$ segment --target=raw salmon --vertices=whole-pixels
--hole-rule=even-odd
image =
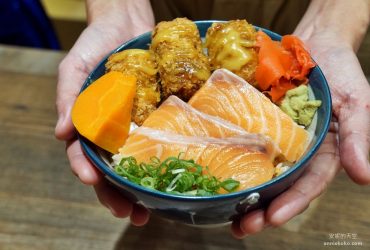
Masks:
[[[270,152],[273,152],[272,156],[274,157],[281,152],[279,148],[269,137],[259,134],[255,134],[249,133],[240,127],[235,125],[220,118],[202,113],[175,96],[170,96],[161,106],[148,117],[142,126],[160,130],[167,131],[183,135],[192,136],[211,137],[220,138],[231,137],[241,135],[251,141],[253,140],[259,143],[264,143],[266,147],[268,147]]]
[[[134,156],[138,162],[150,162],[151,157],[155,156],[162,161],[171,156],[177,156],[182,153],[182,159],[192,159],[197,163],[203,166],[208,166],[208,173],[222,180],[229,178],[240,181],[239,190],[256,186],[270,180],[273,176],[274,172],[274,166],[271,160],[271,155],[274,153],[269,151],[264,142],[260,142],[241,135],[237,137],[220,138],[186,136],[180,135],[169,132],[144,127],[140,127],[131,134],[124,145],[119,151],[121,157]]]
[[[302,156],[308,144],[309,138],[308,132],[302,127],[296,124],[293,120],[270,101],[267,97],[245,81],[228,70],[221,69],[214,72],[206,83],[190,100],[189,104],[200,111],[210,115],[217,116],[233,123],[243,128],[250,133],[259,133],[269,136],[280,148],[283,154],[288,161],[294,162]]]

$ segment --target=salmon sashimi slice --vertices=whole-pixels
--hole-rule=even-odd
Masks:
[[[144,127],[140,127],[131,134],[124,145],[119,151],[119,156],[122,157],[134,156],[138,162],[150,163],[152,157],[156,157],[162,161],[169,157],[173,156],[177,157],[181,153],[181,159],[193,160],[200,165],[207,168],[207,172],[212,175],[221,180],[232,178],[240,182],[239,190],[256,186],[272,179],[274,172],[274,166],[271,159],[274,152],[270,152],[264,141],[252,140],[248,137],[241,135],[237,137],[220,138],[204,137],[185,136],[159,130]],[[116,162],[121,159],[115,157]]]
[[[167,131],[183,135],[190,136],[211,137],[220,138],[231,137],[241,135],[249,140],[254,140],[264,142],[265,146],[269,148],[269,152],[274,152],[272,155],[281,154],[279,147],[268,137],[261,134],[249,133],[242,128],[215,116],[208,115],[197,110],[182,100],[175,96],[170,96],[166,101],[162,103],[160,107],[149,116],[144,123],[143,126],[160,130]]]
[[[229,71],[224,69],[220,69],[215,71],[206,83],[190,100],[189,104],[200,111],[213,116],[217,116],[241,127],[251,133],[260,133],[270,137],[280,148],[282,153],[288,161],[294,162],[302,156],[307,147],[310,137],[308,132],[302,127],[297,124],[277,106],[270,101],[264,94],[260,92],[241,78]]]

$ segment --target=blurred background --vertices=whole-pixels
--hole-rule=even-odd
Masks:
[[[16,0],[12,1],[0,0],[0,43],[7,44],[41,48],[61,50],[68,51],[73,45],[79,35],[87,25],[86,21],[85,0]],[[197,1],[192,0],[188,1],[176,0],[153,0],[152,4],[157,22],[163,20],[169,20],[174,18],[179,15],[184,15],[194,20],[199,19],[217,19],[246,18],[250,22],[270,29],[281,34],[291,33],[305,10],[309,1],[305,0],[298,1],[286,0],[266,1],[269,8],[264,7],[257,16],[254,12],[258,7],[257,1],[249,0],[230,1],[216,0],[203,0],[201,4]],[[358,53],[359,58],[366,75],[370,75],[370,35],[369,31]],[[294,17],[291,13],[288,15],[284,15],[283,11],[288,11],[293,8],[297,11]],[[251,6],[254,8],[239,8],[235,5],[246,6]],[[213,8],[201,8],[207,5]],[[285,2],[281,6],[279,2]]]
[[[60,50],[69,50],[82,31],[86,26],[86,19],[85,4],[83,0],[16,0],[12,1],[0,0],[0,43],[14,45]]]
[[[62,50],[69,50],[73,45],[76,40],[87,24],[86,19],[85,0],[41,0],[42,6],[43,6],[48,17],[51,21],[52,25],[54,29]]]

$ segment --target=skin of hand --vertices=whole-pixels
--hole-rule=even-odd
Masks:
[[[57,89],[57,97],[56,104],[59,118],[55,130],[55,134],[58,139],[66,141],[66,150],[72,171],[84,184],[93,185],[96,193],[100,202],[110,210],[114,216],[122,218],[130,216],[132,224],[137,225],[143,225],[148,221],[149,217],[148,211],[141,207],[132,204],[115,189],[108,185],[101,174],[85,156],[76,137],[75,132],[71,119],[71,110],[76,98],[83,83],[88,75],[102,58],[108,53],[124,42],[136,36],[153,29],[154,25],[154,18],[149,1],[145,0],[129,0],[125,1],[115,0],[106,1],[90,0],[87,4],[88,19],[89,25],[82,33],[73,47],[60,64]],[[130,15],[130,13],[135,13],[135,15]]]
[[[346,0],[326,1],[319,1],[313,0],[305,16],[294,33],[303,40],[315,60],[322,70],[329,84],[333,101],[333,117],[330,130],[320,149],[314,157],[300,179],[285,192],[273,200],[266,209],[254,211],[245,215],[238,221],[234,221],[231,228],[235,238],[242,238],[250,234],[257,233],[270,226],[280,226],[305,210],[313,199],[319,196],[333,179],[342,166],[355,183],[364,185],[370,183],[370,168],[369,159],[370,137],[370,87],[355,54],[366,31],[370,17],[370,4],[368,0],[358,1],[354,4]],[[351,7],[358,15],[355,19],[342,18],[351,13]],[[356,29],[358,33],[349,31]],[[321,21],[319,15],[323,16]]]

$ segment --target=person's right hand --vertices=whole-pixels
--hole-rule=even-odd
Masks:
[[[143,225],[148,221],[149,215],[147,211],[143,208],[132,204],[116,190],[108,185],[101,174],[86,157],[82,151],[80,144],[76,137],[75,131],[71,119],[71,110],[77,96],[83,83],[88,75],[105,55],[124,42],[136,36],[153,29],[154,25],[154,18],[148,1],[126,1],[122,2],[117,0],[107,2],[90,0],[88,3],[88,12],[90,23],[80,36],[76,43],[61,63],[59,67],[59,73],[57,89],[57,97],[56,104],[59,118],[55,130],[55,134],[58,139],[66,141],[66,149],[71,168],[73,172],[84,184],[93,185],[100,202],[105,206],[110,209],[113,215],[123,218],[129,216],[133,225]]]

